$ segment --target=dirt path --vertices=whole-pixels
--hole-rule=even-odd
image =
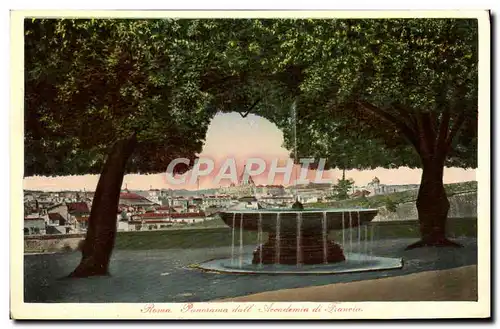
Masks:
[[[272,291],[217,301],[254,302],[306,301],[317,302],[349,301],[477,301],[477,265],[461,267],[449,270],[430,271],[395,277],[377,279],[346,283],[342,283],[320,286]]]

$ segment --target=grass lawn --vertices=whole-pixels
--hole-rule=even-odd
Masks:
[[[195,227],[189,229],[154,231],[128,232],[118,232],[116,240],[116,249],[140,250],[157,249],[188,248],[206,248],[226,246],[230,246],[232,241],[231,230],[228,226],[212,227],[213,228]],[[418,221],[398,221],[396,222],[383,222],[373,223],[374,227],[374,239],[412,238],[419,239]],[[453,238],[464,236],[471,237],[476,237],[477,231],[477,222],[476,218],[448,219],[448,237]],[[255,245],[257,240],[257,232],[248,232],[244,231],[243,240],[245,245]],[[339,231],[331,231],[330,238],[334,240],[340,240],[342,233]],[[239,244],[239,231],[236,231],[235,244]],[[370,239],[370,230],[368,230],[368,238]],[[362,236],[364,239],[364,230]],[[266,233],[264,238],[267,239]]]

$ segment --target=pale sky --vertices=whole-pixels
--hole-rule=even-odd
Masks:
[[[280,166],[284,164],[289,157],[289,151],[282,147],[283,141],[283,134],[274,124],[263,118],[253,115],[243,118],[237,113],[216,114],[209,127],[204,147],[199,156],[205,158],[212,159],[215,165],[211,175],[200,179],[200,188],[210,188],[229,184],[228,180],[223,181],[218,185],[214,185],[214,178],[217,174],[219,169],[228,158],[234,158],[239,177],[248,158],[256,157],[265,159],[268,165],[264,173],[253,178],[256,184],[266,184],[270,165],[272,159],[279,159]],[[98,175],[84,175],[80,176],[44,177],[37,176],[24,178],[24,189],[53,191],[64,190],[82,190],[93,191],[97,185]],[[378,168],[374,170],[359,170],[346,171],[346,177],[354,179],[356,185],[361,186],[369,183],[376,175],[382,184],[416,184],[420,183],[421,169],[402,168],[390,169]],[[146,175],[125,175],[123,186],[133,190],[145,190],[151,188],[173,188],[197,189],[197,184],[168,185],[165,173]],[[444,182],[449,183],[476,180],[475,169],[466,170],[458,168],[445,168],[444,177]],[[331,170],[323,174],[323,178],[330,179],[334,182],[341,177],[342,173],[338,170]],[[277,174],[274,184],[281,184],[283,175]],[[312,170],[309,176],[312,180],[315,174]]]

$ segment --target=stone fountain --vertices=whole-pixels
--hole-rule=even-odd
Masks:
[[[345,256],[342,245],[329,239],[328,236],[330,231],[357,228],[361,231],[361,227],[371,222],[377,213],[377,209],[346,210],[342,209],[284,209],[272,210],[261,209],[257,211],[243,210],[228,211],[220,213],[221,218],[227,225],[236,230],[257,231],[259,239],[262,240],[263,232],[268,234],[268,241],[259,241],[253,255],[252,264],[285,264],[289,265],[312,264],[325,264],[345,261]],[[357,234],[357,238],[361,239],[361,234]]]
[[[368,226],[377,214],[378,209],[304,209],[298,200],[296,191],[297,202],[289,209],[226,210],[218,214],[232,231],[231,258],[211,260],[194,266],[209,271],[236,273],[297,274],[326,274],[402,268],[402,260],[393,258],[377,257],[368,252],[369,247],[373,245],[373,230],[370,235],[370,243],[368,239]],[[243,231],[257,231],[257,246],[251,255],[245,255],[244,250]],[[296,127],[297,119],[296,102],[294,100],[291,113],[294,144],[294,159],[297,164],[297,132]],[[329,239],[329,232],[333,230],[341,230],[342,236],[340,243]],[[353,236],[356,236],[358,252],[353,253]],[[358,251],[362,240],[364,244],[364,254]],[[239,231],[239,249],[237,250],[235,241]],[[346,243],[349,247],[348,255],[344,250]],[[264,233],[268,234],[268,240],[264,241]],[[364,239],[360,238],[364,231]]]
[[[403,266],[401,258],[390,258],[373,255],[371,249],[373,245],[373,232],[371,222],[377,214],[377,209],[260,209],[256,210],[227,210],[218,214],[231,229],[232,238],[230,258],[215,259],[193,266],[200,269],[224,273],[273,274],[331,274],[359,272],[377,270],[399,269]],[[257,231],[256,248],[250,253],[245,253],[243,237],[243,231]],[[337,241],[332,241],[328,233],[335,230],[341,231],[341,239]],[[265,233],[269,236],[265,242]]]

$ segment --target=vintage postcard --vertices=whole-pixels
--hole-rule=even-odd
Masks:
[[[11,11],[11,197],[11,319],[357,319],[490,318],[490,15],[489,11],[449,11],[137,11]]]

